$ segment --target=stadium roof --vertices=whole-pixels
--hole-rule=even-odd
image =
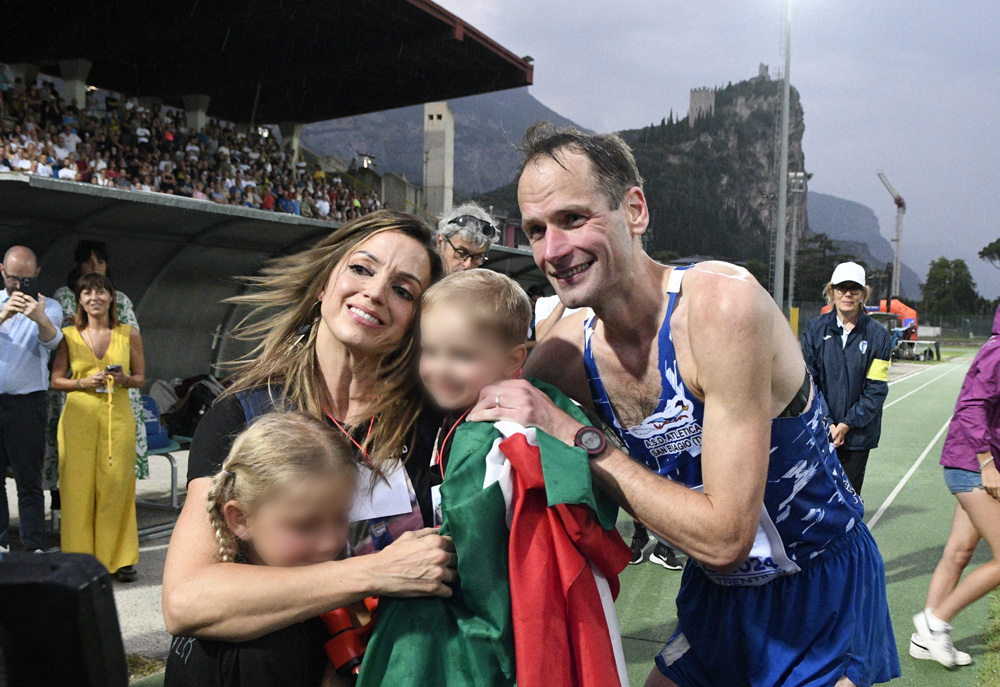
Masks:
[[[43,294],[49,295],[64,283],[72,264],[75,245],[81,238],[106,241],[111,258],[109,264],[117,288],[133,299],[147,350],[148,379],[184,377],[208,371],[219,360],[230,360],[248,351],[243,343],[222,337],[243,313],[222,301],[241,292],[233,276],[254,274],[265,259],[300,250],[332,232],[339,224],[296,216],[157,193],[119,189],[11,172],[0,172],[0,254],[12,245],[26,245],[37,253],[41,268],[40,287]],[[545,281],[527,250],[502,247],[492,249],[488,266],[518,279],[524,286]]]
[[[211,98],[207,116],[238,122],[250,121],[259,85],[255,122],[295,121],[305,123],[531,85],[533,70],[530,60],[519,57],[430,0],[251,0],[247,2],[211,2],[180,0],[134,3],[121,0],[54,0],[42,3],[18,0],[4,3],[4,38],[0,43],[0,62],[38,64],[44,73],[59,75],[58,60],[84,58],[92,62],[88,83],[131,96],[162,97],[167,104],[181,106],[184,94],[208,94]]]

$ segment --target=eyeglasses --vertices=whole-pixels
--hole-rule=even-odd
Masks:
[[[459,262],[464,262],[471,259],[473,266],[479,266],[485,263],[488,259],[485,252],[474,254],[463,248],[454,246],[449,237],[444,239],[452,249],[455,257]]]
[[[842,283],[834,286],[835,290],[841,293],[850,293],[853,295],[857,295],[863,292],[864,287],[855,283]]]
[[[478,217],[471,215],[463,215],[453,219],[448,223],[464,228],[468,226],[478,227],[483,235],[488,239],[492,239],[497,235],[498,231],[494,225]]]

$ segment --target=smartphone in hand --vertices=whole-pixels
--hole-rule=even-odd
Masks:
[[[37,299],[38,293],[38,288],[37,279],[33,277],[22,277],[17,280],[19,285],[18,290],[19,292]]]
[[[108,365],[105,371],[109,373],[119,373],[123,372],[123,366],[119,364],[115,365]]]

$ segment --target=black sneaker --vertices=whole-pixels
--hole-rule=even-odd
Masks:
[[[650,562],[660,565],[669,570],[681,570],[684,566],[679,560],[674,550],[661,542],[658,542],[649,557]]]
[[[635,531],[630,546],[632,556],[629,562],[630,565],[642,563],[644,555],[650,544],[650,538],[646,529],[640,525],[636,524]]]
[[[117,571],[115,575],[118,581],[124,583],[134,582],[137,578],[137,569],[133,566],[124,566]]]

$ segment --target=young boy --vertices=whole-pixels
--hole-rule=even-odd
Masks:
[[[499,381],[517,378],[527,355],[527,332],[532,316],[530,300],[517,284],[502,274],[486,270],[469,270],[442,281],[429,289],[422,299],[419,372],[421,380],[431,398],[446,413],[436,438],[431,466],[443,476],[456,431],[470,409],[478,402],[481,389]],[[432,490],[435,509],[439,514],[439,486]]]
[[[628,685],[612,599],[617,592],[617,575],[628,563],[630,552],[614,528],[617,506],[592,488],[586,450],[568,446],[539,431],[511,423],[462,422],[485,386],[517,377],[527,354],[526,339],[532,310],[527,294],[509,277],[480,268],[453,274],[426,290],[421,302],[419,375],[431,398],[448,414],[439,431],[431,467],[444,477],[435,508],[440,514],[441,534],[453,537],[458,559],[458,584],[449,599],[381,599],[375,631],[365,656],[357,687],[445,685],[452,687],[587,687]],[[559,407],[586,423],[583,413],[553,386],[537,384]]]

